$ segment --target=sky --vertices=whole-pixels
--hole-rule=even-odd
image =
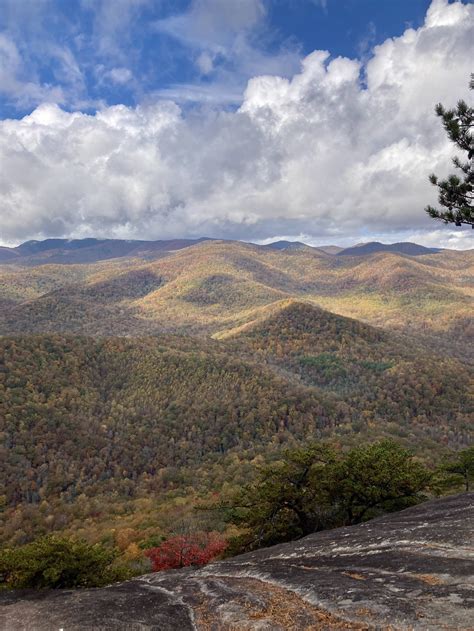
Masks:
[[[429,173],[450,174],[455,147],[449,143],[433,108],[438,101],[451,107],[461,98],[473,102],[468,86],[474,53],[474,4],[467,0],[0,0],[0,244],[14,245],[29,239],[98,237],[159,239],[204,236],[262,242],[283,238],[318,244],[410,240],[427,245],[464,249],[474,247],[474,234],[470,227],[456,228],[431,220],[422,210],[427,204],[436,204],[436,190],[428,181]]]

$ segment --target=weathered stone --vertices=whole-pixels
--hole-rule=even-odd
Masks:
[[[12,592],[2,594],[3,626],[7,631],[88,631],[169,631],[195,629],[210,631],[250,630],[260,631],[338,629],[474,629],[474,574],[473,521],[474,493],[469,493],[436,500],[350,528],[342,528],[312,535],[298,541],[243,555],[196,570],[190,569],[152,574],[103,589],[70,591]]]

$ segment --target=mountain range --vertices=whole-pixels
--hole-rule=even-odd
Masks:
[[[331,254],[305,245],[284,248],[215,240],[147,242],[85,240],[79,241],[50,240],[45,242],[29,242],[15,249],[19,252],[16,262],[0,264],[0,334],[54,332],[94,335],[130,335],[171,332],[220,337],[236,327],[258,320],[272,304],[289,299],[302,300],[337,313],[362,320],[370,324],[423,337],[432,345],[448,353],[468,357],[472,332],[472,286],[474,251],[442,251],[414,256],[387,251],[356,255]],[[78,258],[87,262],[73,262]]]
[[[166,533],[169,516],[191,519],[192,507],[204,496],[249,480],[257,463],[283,447],[315,440],[337,440],[341,445],[390,436],[418,449],[420,457],[470,443],[474,407],[472,358],[474,251],[443,250],[415,255],[390,251],[344,255],[301,244],[269,247],[233,241],[201,239],[196,241],[138,242],[99,240],[29,242],[15,249],[15,260],[0,264],[0,419],[6,447],[2,460],[5,503],[1,541],[17,544],[50,530],[60,530],[98,540],[115,536],[116,529],[133,529],[139,542]]]
[[[28,241],[12,248],[6,247],[0,247],[0,263],[10,263],[32,265],[38,265],[50,263],[59,264],[90,263],[102,260],[124,257],[136,257],[151,259],[159,257],[166,253],[186,248],[201,242],[213,240],[204,237],[197,239],[181,239],[152,241],[138,240],[98,239],[93,238],[77,239],[48,239],[41,241]],[[414,256],[439,252],[437,248],[428,248],[409,242],[389,244],[374,242],[360,244],[347,248],[331,245],[313,247],[298,241],[287,241],[282,240],[269,243],[266,247],[281,250],[298,250],[310,248],[328,254],[357,256],[379,252],[392,252]]]
[[[14,248],[0,247],[0,263],[9,263],[33,265],[38,265],[50,263],[63,264],[88,263],[120,257],[133,257],[152,258],[159,257],[161,253],[169,252],[191,246],[207,239],[180,239],[160,241],[105,239],[85,238],[87,239],[48,239],[41,241],[28,241]]]

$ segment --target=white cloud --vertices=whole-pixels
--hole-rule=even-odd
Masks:
[[[54,102],[72,107],[82,107],[86,102],[89,107],[97,105],[88,99],[85,77],[79,62],[75,55],[73,41],[77,26],[58,11],[54,12],[53,0],[0,0],[0,98],[13,109],[27,110],[43,102]],[[55,38],[51,31],[55,29],[61,34]]]
[[[242,101],[242,89],[234,84],[220,83],[217,84],[213,83],[181,83],[153,92],[147,100],[158,99],[172,100],[182,105],[188,102],[205,106],[211,105],[217,107],[230,106],[228,105],[236,106],[240,105]]]
[[[93,43],[97,56],[110,57],[116,60],[127,61],[127,57],[130,53],[131,24],[138,16],[141,9],[150,3],[150,0],[81,0],[81,6],[85,9],[91,11],[93,19]]]
[[[132,40],[140,12],[151,0],[82,0],[73,7],[59,0],[0,0],[0,96],[13,108],[24,110],[45,102],[55,102],[74,109],[99,107],[99,101],[91,96],[87,73],[95,72],[99,87],[105,81],[112,84],[123,85],[132,83],[132,72],[127,68],[127,64],[133,64],[135,52]]]
[[[114,83],[122,85],[128,83],[133,77],[131,72],[128,68],[120,67],[113,68],[108,72],[106,74],[107,78],[108,78]]]
[[[450,227],[440,228],[436,230],[409,232],[405,233],[403,240],[408,241],[416,242],[428,247],[439,247],[451,249],[465,250],[474,248],[474,239],[472,233],[472,229],[468,226],[464,226],[462,230],[454,229]]]
[[[211,73],[214,67],[214,59],[213,55],[206,51],[202,51],[198,56],[196,60],[196,64],[203,75],[207,75]]]
[[[15,42],[4,33],[0,33],[0,95],[7,99],[6,100],[14,103],[21,107],[28,106],[46,100],[53,100],[59,103],[64,103],[64,96],[62,88],[42,83],[33,75],[27,71],[25,62]]]
[[[50,235],[97,235],[156,238],[184,235],[204,235],[257,240],[276,235],[307,235],[316,241],[370,240],[373,236],[384,241],[410,237],[425,244],[469,247],[472,231],[454,231],[427,218],[422,207],[435,201],[436,193],[426,179],[431,170],[443,175],[451,171],[450,157],[455,154],[434,112],[434,103],[454,104],[459,97],[469,98],[468,85],[473,43],[474,6],[434,0],[424,26],[378,45],[366,68],[366,88],[360,81],[361,63],[355,59],[330,59],[327,52],[316,51],[303,60],[301,70],[290,79],[272,74],[254,77],[248,84],[241,107],[236,111],[203,108],[184,111],[170,100],[135,108],[121,106],[105,108],[95,115],[65,112],[54,105],[43,105],[21,120],[0,121],[0,242]]]
[[[157,21],[155,27],[157,31],[164,32],[196,48],[205,48],[214,52],[226,54],[227,50],[233,47],[236,39],[249,32],[260,24],[266,13],[263,0],[241,0],[233,5],[231,11],[227,0],[193,0],[188,11]]]
[[[160,96],[167,97],[171,95],[179,101],[190,101],[203,94],[205,102],[235,103],[234,95],[238,94],[239,103],[248,78],[260,74],[275,73],[287,76],[294,74],[298,70],[299,60],[298,50],[294,46],[282,45],[277,52],[270,54],[263,51],[262,41],[268,43],[272,38],[272,32],[266,18],[266,8],[264,0],[241,0],[231,3],[227,0],[193,0],[187,11],[156,21],[153,26],[155,31],[172,37],[194,55],[196,68],[203,77],[212,78],[212,83],[185,85],[181,84],[173,85],[159,92]]]

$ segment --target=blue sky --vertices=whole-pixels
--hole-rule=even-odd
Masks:
[[[374,45],[390,37],[399,35],[409,26],[416,28],[423,22],[430,0],[290,0],[193,2],[184,0],[0,0],[0,30],[15,47],[18,58],[18,84],[9,90],[6,80],[0,103],[0,118],[22,117],[49,95],[68,109],[95,110],[103,104],[133,105],[162,96],[170,96],[179,101],[211,101],[234,106],[238,104],[247,81],[255,74],[277,73],[289,77],[298,69],[299,59],[317,49],[328,50],[332,56],[364,57]],[[20,90],[28,84],[37,89]],[[3,48],[4,58],[9,53]]]
[[[162,238],[206,236],[262,241],[277,238],[292,238],[314,243],[347,243],[374,238],[390,241],[409,238],[431,245],[472,248],[472,233],[437,224],[425,217],[423,207],[437,199],[426,178],[430,172],[449,173],[453,151],[433,111],[436,103],[454,104],[458,98],[471,98],[468,85],[474,51],[474,4],[467,0],[0,0],[0,243],[11,244],[30,238],[98,236],[136,238]]]

